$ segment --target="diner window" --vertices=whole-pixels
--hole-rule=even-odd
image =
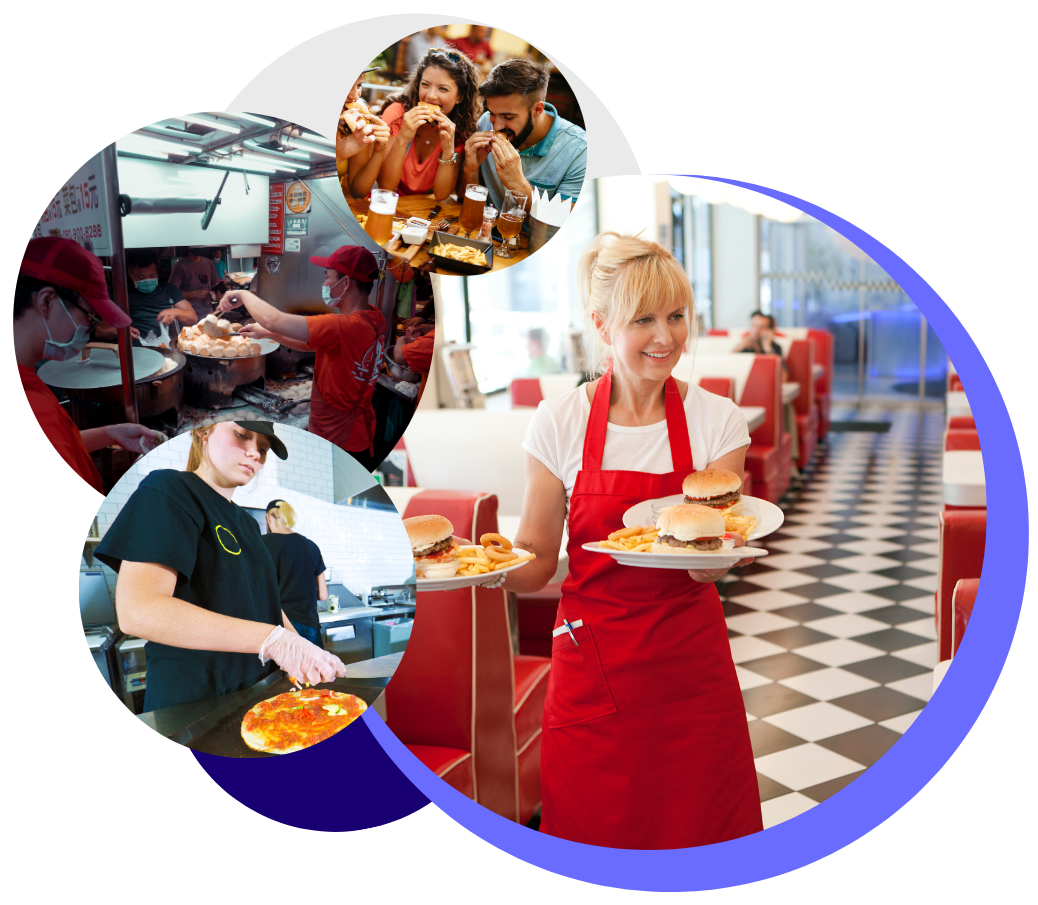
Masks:
[[[597,233],[597,203],[594,180],[587,180],[578,201],[560,232],[535,253],[536,260],[475,277],[439,276],[439,295],[442,306],[446,339],[471,343],[471,361],[481,392],[488,395],[507,388],[514,378],[576,370],[566,359],[566,332],[573,327],[583,327],[583,312],[577,289],[577,267],[581,256]]]
[[[780,332],[783,327],[805,327],[829,330],[834,336],[834,396],[843,397],[901,399],[943,396],[947,357],[939,340],[906,293],[880,266],[849,241],[824,224],[807,216],[788,224],[760,217],[760,309],[774,317]]]
[[[681,195],[671,188],[673,253],[688,275],[692,284],[695,302],[695,311],[701,332],[705,332],[713,327],[711,228],[711,205],[698,196]]]

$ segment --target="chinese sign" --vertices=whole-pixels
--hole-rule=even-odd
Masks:
[[[98,256],[111,255],[111,249],[106,207],[103,163],[101,154],[97,154],[75,173],[61,188],[47,207],[32,233],[32,237],[55,236],[71,239]]]
[[[284,249],[285,188],[285,183],[271,182],[269,188],[269,223],[267,244],[262,246],[261,255],[279,255],[283,253]]]

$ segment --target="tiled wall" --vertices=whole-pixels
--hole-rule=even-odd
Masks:
[[[270,454],[258,478],[234,492],[234,502],[243,507],[264,509],[272,499],[285,499],[295,510],[299,519],[294,530],[313,540],[320,548],[326,564],[332,570],[332,581],[342,584],[359,595],[376,586],[402,584],[413,573],[413,560],[400,517],[393,512],[336,505],[332,447],[330,443],[307,432],[279,425],[277,429],[288,450],[288,459],[283,461]],[[98,510],[98,529],[102,537],[146,474],[159,469],[185,469],[191,436],[184,433],[136,462],[117,484]],[[101,565],[114,601],[115,573]]]

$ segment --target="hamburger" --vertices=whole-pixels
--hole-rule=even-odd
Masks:
[[[725,532],[724,517],[718,509],[694,504],[679,504],[667,508],[660,515],[656,524],[659,534],[651,549],[651,553],[686,553],[713,552],[721,549]]]
[[[738,516],[742,509],[741,493],[742,479],[733,472],[723,469],[708,469],[688,475],[684,480],[682,487],[684,503],[705,506],[720,511],[723,516]]]
[[[344,104],[339,122],[339,132],[342,136],[354,132],[365,123],[370,112],[369,108],[363,98],[356,101]]]
[[[408,535],[416,565],[420,569],[426,566],[447,566],[457,563],[457,551],[453,536],[453,525],[447,518],[437,515],[424,515],[405,519],[403,523]]]
[[[439,105],[434,103],[422,101],[416,104],[416,108],[423,111],[434,112],[442,112],[442,107]],[[427,122],[431,122],[435,121],[433,117],[430,116],[427,120]]]

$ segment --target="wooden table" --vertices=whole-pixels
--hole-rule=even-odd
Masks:
[[[401,195],[398,200],[397,210],[394,220],[405,220],[411,217],[419,217],[429,220],[429,212],[438,204],[431,195]],[[513,257],[505,259],[496,254],[501,244],[495,241],[492,272],[503,269],[528,257],[526,233],[520,233],[518,247]],[[457,271],[435,266],[424,247],[410,261],[412,267],[417,269],[429,264],[431,271],[439,274],[460,275]],[[451,198],[439,203],[441,209],[436,219],[457,218],[461,210],[461,204]],[[357,199],[347,202],[354,215],[367,214],[369,203],[368,199]],[[458,225],[456,221],[450,224],[451,230]]]
[[[986,507],[986,485],[981,451],[973,450],[953,450],[943,452],[943,500],[946,505],[974,507]]]

